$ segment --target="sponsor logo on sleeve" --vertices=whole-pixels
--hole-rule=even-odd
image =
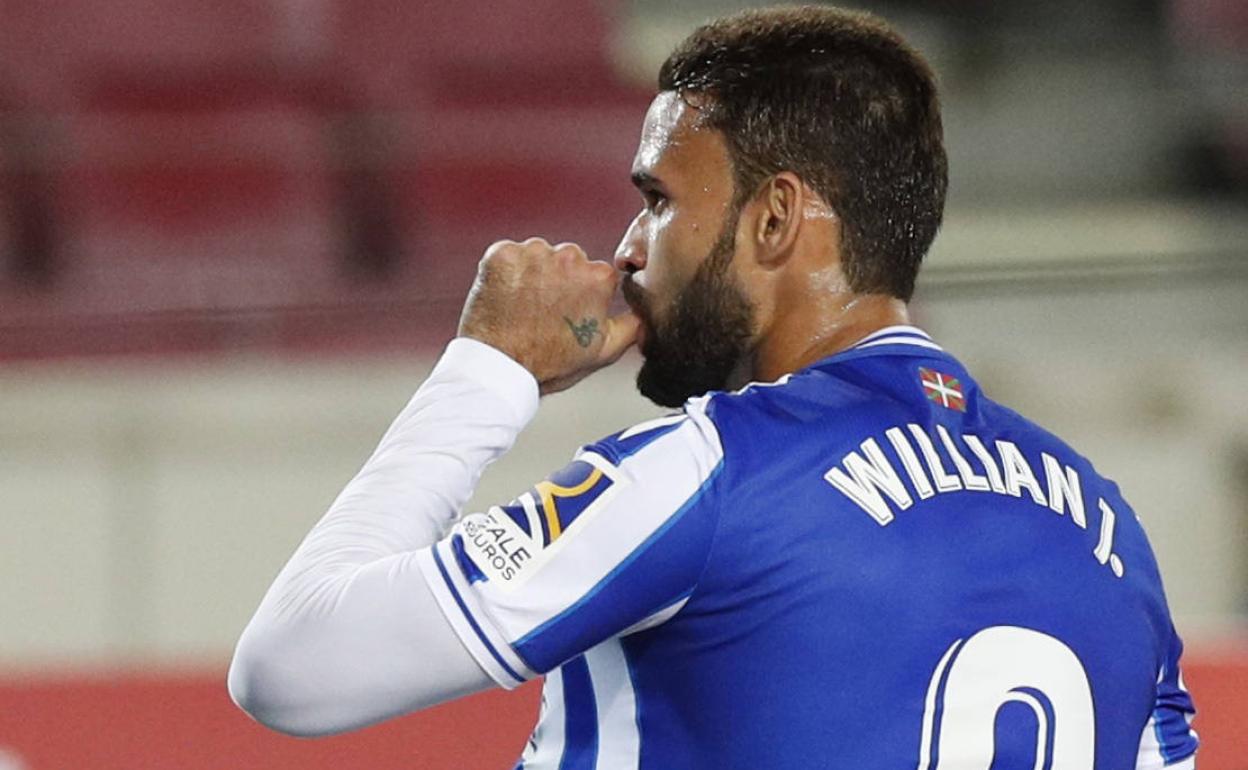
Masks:
[[[490,584],[506,590],[519,586],[565,545],[578,528],[575,523],[607,504],[617,486],[613,465],[595,456],[583,456],[538,484],[509,507],[492,507],[487,512],[465,516],[460,525],[465,552],[478,567]]]
[[[531,538],[509,517],[496,507],[485,513],[466,516],[461,523],[465,551],[487,579],[504,582],[514,579],[524,564],[533,558],[537,548]]]

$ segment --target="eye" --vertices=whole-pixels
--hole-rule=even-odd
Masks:
[[[668,198],[661,193],[654,190],[647,190],[642,193],[646,209],[653,213],[659,213],[666,205]]]

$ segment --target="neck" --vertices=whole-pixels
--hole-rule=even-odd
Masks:
[[[820,303],[797,303],[798,310],[778,314],[758,341],[748,366],[747,381],[767,382],[804,368],[821,359],[846,349],[865,337],[883,328],[910,323],[906,304],[902,300],[885,295],[833,294]]]

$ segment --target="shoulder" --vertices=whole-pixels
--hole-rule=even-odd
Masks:
[[[719,464],[723,456],[723,447],[719,429],[711,415],[711,395],[688,400],[681,411],[641,422],[582,447],[577,456],[593,455],[617,467],[636,464],[644,459],[647,464],[682,458],[695,458],[708,468]]]
[[[751,383],[735,391],[715,391],[688,400],[680,411],[638,423],[580,448],[581,454],[595,455],[615,466],[636,464],[635,459],[645,456],[660,463],[685,454],[702,458],[704,466],[719,464],[728,454],[737,460],[747,455],[755,460],[766,447],[794,448],[790,442],[810,443],[817,436],[823,444],[836,435],[852,436],[890,418],[891,412],[900,412],[906,406],[883,392],[874,382],[854,376],[852,369],[822,367],[786,375],[772,382]]]
[[[717,392],[707,397],[705,408],[708,420],[715,425],[728,454],[737,457],[748,455],[756,460],[774,459],[809,444],[831,447],[882,424],[908,417],[913,408],[874,380],[865,376],[855,367],[824,365],[783,376],[773,382],[751,383],[735,391]]]

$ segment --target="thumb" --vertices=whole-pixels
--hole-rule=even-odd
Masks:
[[[613,363],[630,347],[636,342],[641,326],[641,319],[630,310],[608,318],[604,332],[604,342],[599,354],[599,358],[603,366]]]

